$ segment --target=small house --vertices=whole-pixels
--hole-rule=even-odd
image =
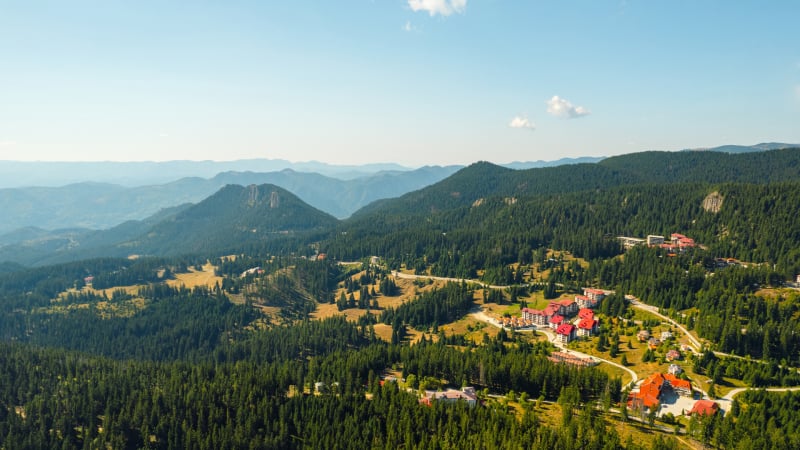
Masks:
[[[708,416],[716,414],[720,409],[719,404],[713,401],[709,400],[698,400],[694,405],[689,415],[699,415]]]

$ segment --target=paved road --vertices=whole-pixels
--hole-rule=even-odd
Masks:
[[[630,295],[626,295],[625,298],[630,301],[631,305],[636,308],[643,310],[655,315],[672,324],[682,331],[687,337],[692,345],[699,354],[702,348],[701,342],[691,334],[680,324],[676,322],[672,319],[660,313],[657,307],[645,304],[635,297]]]
[[[724,396],[719,398],[718,400],[723,401],[730,402],[735,396],[744,391],[749,390],[758,390],[758,388],[745,387],[747,388],[737,388],[730,391]],[[766,388],[766,391],[771,392],[779,392],[800,391],[800,387],[783,387],[781,388]]]
[[[537,330],[547,335],[551,343],[558,348],[566,352],[582,358],[587,358],[599,361],[619,368],[631,375],[632,379],[632,383],[636,383],[639,378],[636,372],[618,363],[591,355],[580,352],[567,348],[567,346],[559,341],[555,333],[548,329],[544,328],[537,328]],[[509,329],[505,328],[498,322],[489,316],[482,310],[481,311],[469,314],[473,317],[490,324],[499,328]]]

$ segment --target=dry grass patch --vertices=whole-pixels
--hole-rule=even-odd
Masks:
[[[447,336],[458,335],[462,335],[467,339],[479,344],[483,342],[483,335],[486,334],[491,338],[495,338],[501,329],[474,318],[468,315],[454,322],[440,326],[438,330]]]
[[[167,284],[172,287],[177,287],[184,286],[190,289],[199,286],[205,286],[211,288],[213,288],[218,282],[221,286],[223,278],[215,275],[215,266],[214,266],[209,262],[202,266],[202,270],[198,271],[193,268],[189,268],[189,272],[185,273],[175,274],[175,279],[167,280]]]
[[[317,305],[317,309],[310,314],[311,319],[320,320],[336,316],[345,316],[350,321],[355,321],[362,316],[369,312],[375,315],[381,314],[379,310],[370,309],[370,310],[354,308],[351,308],[339,311],[336,304],[324,303]]]
[[[673,435],[659,430],[655,430],[644,424],[631,420],[627,422],[623,422],[619,414],[609,413],[603,416],[607,421],[610,427],[614,428],[620,436],[620,441],[625,442],[630,435],[632,442],[644,448],[650,448],[653,440],[654,433],[658,433],[664,436],[671,436],[676,438],[681,445],[681,448],[696,449],[702,448],[693,441],[687,441],[685,437],[679,438]]]
[[[387,342],[391,342],[392,331],[392,327],[390,325],[379,323],[374,325],[374,328],[376,336],[383,340]]]
[[[398,278],[393,278],[398,289],[399,294],[395,296],[384,296],[379,293],[377,285],[372,285],[378,294],[375,298],[378,302],[379,310],[371,309],[369,310],[372,314],[379,315],[382,310],[389,308],[396,308],[405,302],[414,301],[417,295],[426,292],[443,287],[447,282],[434,280],[431,284],[427,284],[421,287],[414,284],[415,280]],[[323,303],[318,305],[316,311],[311,314],[311,318],[319,320],[338,315],[344,315],[350,320],[356,320],[368,311],[356,308],[351,308],[339,311],[336,304],[329,304]],[[350,294],[347,293],[344,287],[340,287],[334,294],[334,298],[338,300],[343,292],[348,299]],[[357,303],[361,295],[359,291],[352,292]],[[364,273],[361,272],[352,276],[352,279],[357,280]]]

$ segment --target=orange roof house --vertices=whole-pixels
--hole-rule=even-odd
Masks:
[[[683,380],[671,374],[667,374],[655,373],[644,380],[640,386],[639,391],[631,394],[628,401],[628,406],[634,409],[651,409],[658,406],[664,388],[670,388],[675,392],[683,396],[692,396],[692,390],[691,384],[688,380]]]
[[[639,391],[630,395],[628,402],[628,406],[634,409],[651,409],[657,407],[661,403],[659,399],[663,388],[666,381],[663,375],[659,373],[655,373],[647,378],[640,386]]]
[[[713,415],[717,413],[720,409],[719,404],[710,400],[698,400],[694,405],[689,415],[695,415],[693,414],[702,415]]]
[[[688,380],[684,380],[679,378],[674,375],[668,373],[668,374],[663,375],[665,379],[669,384],[674,391],[680,395],[687,396],[692,396],[692,388],[691,384]]]

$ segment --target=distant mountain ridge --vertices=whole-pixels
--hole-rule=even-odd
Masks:
[[[456,172],[461,166],[438,167],[432,166],[409,171],[386,171],[351,180],[341,180],[314,173],[297,172],[288,168],[279,172],[225,172],[208,179],[194,177],[181,179],[167,184],[136,187],[126,187],[113,184],[88,182],[59,187],[41,187],[0,189],[0,210],[5,211],[0,221],[0,235],[20,228],[33,227],[49,230],[68,228],[108,229],[129,220],[142,220],[163,209],[186,203],[196,203],[208,197],[227,184],[245,185],[271,183],[282,187],[298,195],[311,205],[340,218],[347,217],[355,211],[377,199],[395,197],[434,183]]]
[[[385,171],[410,171],[414,169],[393,163],[354,165],[338,165],[312,161],[295,163],[280,159],[247,159],[231,161],[175,161],[153,162],[113,162],[109,161],[87,162],[68,162],[16,161],[0,160],[0,188],[41,186],[46,187],[55,187],[84,182],[107,183],[130,187],[169,183],[186,177],[211,178],[222,172],[269,172],[280,171],[288,168],[299,172],[313,172],[344,180],[368,176]]]
[[[783,149],[788,148],[795,148],[800,147],[800,144],[794,144],[772,142],[768,143],[762,143],[750,146],[742,145],[725,145],[708,148],[687,149],[683,151],[707,151],[729,153],[741,153],[758,152]]]
[[[652,151],[609,157],[595,164],[579,164],[521,170],[512,170],[486,162],[475,163],[440,182],[394,199],[379,200],[352,215],[353,220],[372,220],[371,217],[385,215],[413,215],[428,214],[469,205],[486,197],[556,194],[637,184],[692,182],[728,182],[761,183],[796,180],[800,179],[800,147],[778,150],[733,154],[709,151],[678,152]]]

